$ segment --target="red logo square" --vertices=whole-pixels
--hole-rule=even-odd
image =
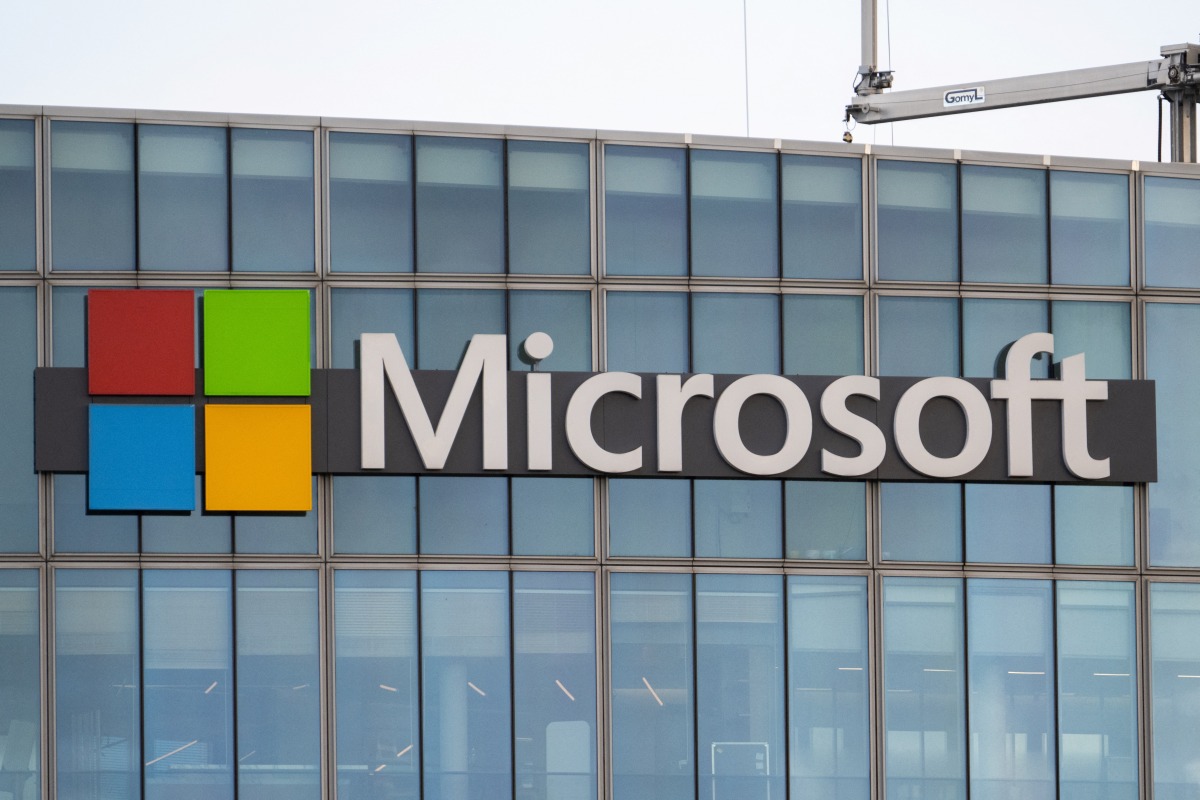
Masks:
[[[88,357],[89,393],[93,395],[193,395],[195,391],[194,296],[190,290],[89,290],[88,295]]]

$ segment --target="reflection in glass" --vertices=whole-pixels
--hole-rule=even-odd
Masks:
[[[1152,686],[1152,751],[1153,797],[1182,800],[1196,791],[1196,710],[1200,695],[1200,589],[1197,584],[1153,583],[1149,586]]]
[[[508,528],[508,479],[501,477],[456,477],[427,475],[418,480],[420,530],[419,549],[422,554],[459,554],[504,555],[509,553]]]
[[[1007,283],[1048,283],[1048,271],[1046,174],[1043,170],[967,165],[962,166],[962,276],[963,281]]]
[[[241,570],[236,573],[237,766],[239,799],[266,800],[283,796],[300,800],[321,797],[321,740],[320,662],[318,640],[318,572],[311,570]]]
[[[39,572],[35,569],[0,570],[0,602],[3,606],[0,628],[0,711],[0,727],[5,743],[4,753],[0,755],[0,790],[11,792],[12,798],[39,797],[42,768],[39,743],[41,734],[41,684],[39,590]]]
[[[417,294],[417,355],[415,368],[456,370],[474,334],[506,334],[505,294],[503,290],[420,289]]]
[[[419,701],[416,572],[388,570],[335,570],[334,577],[337,784],[339,796],[370,800],[420,796]]]
[[[695,556],[700,557],[725,558],[780,558],[781,552],[782,500],[779,481],[771,480],[696,480],[694,484]]]
[[[862,577],[791,576],[787,577],[790,714],[790,757],[791,793],[792,797],[818,797],[833,800],[861,800],[869,797],[870,783],[869,673],[871,668],[868,650],[867,581]]]
[[[243,514],[234,516],[234,531],[235,553],[273,554],[316,554],[318,545],[317,498],[317,481],[315,475],[312,480],[312,510],[299,514]]]
[[[966,769],[965,694],[962,581],[955,579],[887,577],[883,584],[885,767],[887,797],[933,797],[946,800],[966,800]]]
[[[866,553],[866,482],[850,482],[784,481],[786,519],[785,540],[786,558],[803,559],[865,560]]]
[[[881,487],[882,552],[884,560],[958,562],[962,560],[962,488],[960,484],[944,483],[900,483],[882,482]]]
[[[863,280],[862,239],[862,161],[858,158],[847,158],[783,154],[782,159],[782,212],[783,278]]]
[[[413,291],[409,289],[368,288],[332,288],[330,297],[332,366],[336,369],[352,369],[358,366],[359,343],[362,333],[394,333],[411,369],[415,367]]]
[[[692,275],[706,277],[728,276],[769,278],[778,276],[778,197],[777,156],[773,153],[694,150],[690,151],[691,182],[691,235]]]
[[[967,483],[965,491],[966,515],[966,560],[972,562],[1049,564],[1051,559],[1051,487],[1047,485],[991,484]]]
[[[956,164],[879,160],[877,164],[877,253],[879,279],[886,280],[956,281],[959,277],[958,260],[958,193]],[[881,336],[880,342],[889,340]]]
[[[970,714],[970,781],[972,798],[1002,798],[1013,797],[1052,800],[1056,797],[1055,677],[1052,582],[1048,581],[973,579],[967,581]]]
[[[0,270],[33,270],[37,268],[35,138],[35,126],[32,120],[0,119]]]
[[[74,800],[138,800],[141,795],[141,692],[137,570],[101,570],[59,569],[54,572],[55,688],[55,761],[57,797]],[[6,741],[5,764],[9,757],[9,748],[19,744],[24,755],[13,760],[17,764],[37,751],[36,731],[17,726],[17,738]]]
[[[611,575],[611,617],[612,767],[614,800],[694,800],[696,795],[693,690],[693,640],[691,575],[620,573]]]
[[[552,291],[512,290],[509,294],[509,368],[514,371],[527,371],[530,367],[521,361],[518,354],[523,341],[531,334],[540,331],[550,335],[554,343],[552,354],[537,365],[538,371],[572,371],[587,372],[591,370],[591,293],[581,291]]]
[[[512,507],[512,538],[514,555],[592,556],[594,551],[594,490],[592,478],[563,478],[513,477],[511,483]]]
[[[138,130],[138,268],[145,270],[194,270],[225,271],[229,268],[227,128],[163,125],[139,125]]]
[[[784,294],[783,299],[783,373],[789,375],[842,375],[863,374],[864,368],[863,298],[859,296]]]
[[[0,287],[0,376],[0,420],[33,420],[33,376],[37,361],[37,290],[33,287]],[[38,483],[32,467],[34,459],[34,440],[32,424],[0,424],[0,552],[36,552],[38,548]],[[4,141],[0,127],[0,144]]]
[[[421,579],[421,629],[424,798],[442,800],[506,800],[512,796],[512,736],[509,631],[509,574],[501,572],[423,572]]]
[[[1134,495],[1132,486],[1058,485],[1054,487],[1054,517],[1055,561],[1059,564],[1134,566]]]
[[[422,272],[453,273],[503,273],[505,269],[505,249],[502,141],[497,139],[430,137],[416,138],[416,176],[417,271]]]
[[[591,262],[589,150],[587,143],[545,142],[508,140],[508,189],[507,202],[510,272],[536,274],[589,274]]]
[[[134,128],[133,124],[55,121],[51,125],[51,244],[54,269],[133,270],[135,257],[134,164]]]
[[[586,800],[596,797],[596,683],[595,576],[592,572],[576,573],[517,572],[513,574],[513,640],[515,760],[520,797],[535,800]]]
[[[416,477],[401,475],[339,475],[333,477],[333,523],[335,552],[347,554],[412,554],[416,552]]]
[[[879,359],[878,374],[882,376],[953,376],[959,374],[959,316],[958,299],[949,297],[916,297],[882,296],[878,298],[878,325]]]
[[[689,321],[688,294],[672,292],[611,292],[606,292],[607,369],[612,371],[685,373],[689,371],[688,325]]]
[[[1131,257],[1129,225],[1129,177],[1124,174],[1088,173],[1050,170],[1051,273],[1054,284],[1129,286]]]
[[[605,250],[606,272],[610,275],[652,275],[683,276],[688,274],[686,178],[686,151],[682,149],[623,146],[605,146]]]
[[[693,371],[720,374],[749,374],[765,373],[776,374],[780,373],[779,296],[771,294],[694,293],[692,297],[692,315]]]
[[[1005,376],[1007,347],[1028,333],[1049,332],[1048,305],[1044,300],[1022,300],[967,298],[962,301],[963,349],[963,377],[998,378]],[[1030,364],[1030,375],[1035,379],[1049,377],[1050,356],[1038,354]]]
[[[614,556],[651,556],[688,558],[692,553],[691,511],[692,507],[691,481],[679,479],[653,479],[643,478],[625,479],[613,478],[608,481],[609,497],[610,553]]]
[[[1196,253],[1200,251],[1200,180],[1146,176],[1144,185],[1145,195],[1144,254],[1147,286],[1200,287],[1200,273],[1196,269]]]
[[[308,272],[314,271],[314,174],[313,135],[311,131],[232,128],[231,135],[233,176],[232,181],[233,265],[234,271],[269,272],[287,271]]]
[[[138,549],[138,517],[131,514],[87,514],[87,476],[75,474],[54,474],[52,478],[54,515],[53,524],[53,548],[55,553],[136,553]]]
[[[413,224],[412,141],[410,136],[401,135],[330,132],[329,137],[329,164],[330,270],[334,272],[411,272],[413,260]]]

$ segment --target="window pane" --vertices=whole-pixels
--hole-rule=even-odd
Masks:
[[[607,368],[612,371],[685,373],[689,371],[688,324],[688,294],[673,292],[606,292]]]
[[[1051,273],[1055,284],[1128,286],[1130,281],[1129,180],[1128,175],[1073,172],[1050,170],[1051,245]]]
[[[138,130],[138,268],[145,270],[196,270],[225,271],[229,269],[227,128],[157,125],[139,125]]]
[[[221,570],[146,570],[143,574],[143,674],[145,684],[143,718],[144,738],[142,755],[145,772],[145,797],[149,800],[173,800],[182,796],[234,798],[232,626],[232,597],[230,572]]]
[[[412,141],[410,136],[332,132],[329,137],[330,270],[334,272],[411,272],[413,260],[413,224]]]
[[[964,281],[1011,283],[1048,283],[1046,172],[1042,170],[963,165],[962,170],[962,269]]]
[[[605,268],[608,275],[654,275],[683,276],[688,274],[686,200],[686,151],[682,149],[621,146],[606,146],[605,151]]]
[[[862,240],[862,161],[857,158],[782,155],[782,212],[783,278],[863,280]]]
[[[594,552],[594,495],[593,478],[538,478],[512,478],[512,535],[514,555],[592,556]]]
[[[394,333],[411,369],[415,358],[414,337],[413,291],[409,289],[363,288],[338,288],[331,289],[331,334],[332,366],[336,369],[352,369],[357,367],[360,337],[364,333]]]
[[[509,330],[510,370],[526,371],[530,368],[520,360],[518,355],[521,345],[530,334],[541,331],[550,335],[554,343],[552,354],[537,365],[538,371],[590,371],[592,366],[591,347],[591,293],[582,291],[540,291],[514,290],[509,292]]]
[[[778,242],[778,199],[777,155],[772,153],[691,150],[691,235],[692,275],[697,276],[777,277],[779,273]]]
[[[61,570],[55,570],[55,656],[56,780],[58,797],[76,800],[137,800],[141,795],[141,743],[138,572],[134,570]],[[31,754],[37,750],[36,740],[22,744],[22,749]]]
[[[363,476],[333,476],[333,523],[335,552],[342,554],[412,554],[416,552],[416,478],[409,476],[387,475],[367,475]]]
[[[508,212],[510,272],[534,274],[589,274],[591,262],[591,231],[589,146],[583,143],[518,141],[509,140],[508,145]]]
[[[311,131],[233,128],[231,132],[233,177],[232,182],[233,265],[234,271],[271,272],[283,271],[312,272],[314,268],[314,232],[313,135]]]
[[[694,800],[696,791],[693,719],[693,643],[691,575],[623,573],[611,575],[611,671],[613,800]]]
[[[785,796],[785,711],[782,582],[777,575],[696,575],[696,673],[697,723],[700,778],[715,798],[765,798]]]
[[[420,525],[420,552],[424,554],[459,554],[506,555],[509,551],[508,522],[508,480],[501,477],[463,477],[423,476],[418,481]]]
[[[128,514],[87,514],[87,476],[75,474],[55,474],[52,481],[54,518],[53,523],[53,548],[55,553],[136,553],[138,549],[138,516]]]
[[[879,278],[885,280],[957,281],[959,277],[958,260],[958,201],[957,170],[954,164],[889,161],[877,161],[877,253]]]
[[[1048,305],[1044,300],[1020,300],[967,298],[963,300],[962,310],[963,322],[963,376],[968,377],[995,378],[1004,377],[1006,347],[1028,333],[1049,332]],[[1049,378],[1050,357],[1039,353],[1030,367],[1032,378]]]
[[[1200,251],[1200,181],[1184,179],[1146,176],[1144,185],[1145,193],[1145,255],[1146,285],[1154,286],[1200,287],[1200,272],[1196,269],[1197,255]]]
[[[41,686],[39,590],[39,572],[33,569],[0,570],[0,601],[3,605],[0,626],[0,697],[5,698],[0,710],[0,729],[5,732],[5,752],[3,758],[3,772],[6,785],[14,789],[13,798],[38,798],[42,770],[40,752],[41,720]],[[59,739],[69,738],[69,734],[59,733]]]
[[[967,561],[991,563],[1023,563],[1046,564],[1051,562],[1051,494],[1049,485],[991,484],[966,484],[965,499],[966,505]]]
[[[76,367],[81,368],[86,366],[85,330],[85,312],[87,288],[56,286],[51,289],[52,309],[52,367]]]
[[[1196,681],[1200,675],[1200,586],[1195,584],[1155,583],[1150,585],[1150,612],[1152,688],[1152,738],[1154,798],[1184,799],[1195,790]]]
[[[1054,487],[1055,561],[1059,564],[1134,566],[1134,503],[1133,486],[1114,486],[1060,485]]]
[[[502,140],[493,139],[418,137],[416,141],[417,185],[416,189],[417,269],[421,272],[452,273],[503,273],[505,269],[505,249]]]
[[[33,270],[37,268],[36,247],[36,209],[35,128],[33,120],[0,120],[0,270]]]
[[[141,550],[148,553],[230,553],[232,545],[232,516],[227,514],[207,514],[202,511],[203,502],[198,502],[196,509],[187,514],[146,514],[141,516]],[[195,476],[195,498],[203,498],[203,477]]]
[[[1132,378],[1130,335],[1130,304],[1121,302],[1052,301],[1051,306],[1055,344],[1055,361],[1079,353],[1086,354],[1086,376],[1090,379],[1128,379]]]
[[[942,800],[966,800],[966,757],[962,581],[955,579],[912,578],[884,578],[883,595],[885,760],[886,792],[888,797],[930,797]]]
[[[783,373],[789,375],[841,375],[864,374],[863,298],[859,296],[785,294],[783,298]]]
[[[417,637],[416,573],[409,571],[376,571],[338,570],[334,572],[335,636],[337,789],[340,796],[370,800],[420,796],[419,705],[419,679]]]
[[[676,479],[609,479],[610,554],[614,556],[635,556],[690,557],[692,552],[691,506],[691,481]]]
[[[959,311],[957,298],[884,296],[878,298],[879,328],[878,332],[879,352],[878,374],[882,376],[953,376],[959,374]]]
[[[936,483],[896,483],[882,482],[881,487],[882,548],[884,560],[905,561],[934,561],[957,562],[962,561],[962,489],[960,484]]]
[[[1057,582],[1057,621],[1059,761],[1060,800],[1092,800],[1098,798],[1138,798],[1138,721],[1134,585],[1130,582]]]
[[[509,634],[508,574],[497,572],[424,572],[421,579],[422,680],[424,797],[428,800],[505,800],[512,797],[512,739]]]
[[[784,481],[786,515],[786,558],[861,560],[866,559],[866,483],[857,482]]]
[[[787,581],[791,751],[790,766],[792,797],[822,797],[831,800],[864,800],[870,796],[869,658],[867,616],[867,580],[861,577],[788,576]]]
[[[307,570],[244,570],[236,573],[237,701],[238,797],[244,800],[268,800],[285,796],[291,798],[321,798],[320,696],[320,666],[318,640],[318,572]]]
[[[584,800],[597,797],[596,752],[596,678],[594,573],[555,573],[513,572],[515,759],[521,797],[531,800]]]
[[[1055,677],[1052,585],[1050,581],[973,579],[967,581],[971,759],[971,797],[1014,797],[1051,800],[1056,797]]]
[[[775,480],[698,480],[694,482],[695,553],[696,557],[731,558],[779,558],[781,554],[782,502],[780,482]]]
[[[55,121],[51,126],[51,218],[53,268],[58,269],[85,269],[130,270],[134,268],[134,127],[130,124]]]
[[[417,351],[416,366],[421,369],[456,369],[474,334],[506,334],[505,293],[501,290],[421,289],[417,294]]]
[[[780,373],[779,295],[770,294],[730,294],[698,293],[692,295],[692,313],[693,371],[719,374]]]
[[[235,553],[273,554],[317,554],[318,534],[317,512],[318,508],[317,481],[315,475],[312,480],[312,510],[299,514],[255,514],[234,516]]]
[[[0,552],[36,552],[38,548],[38,476],[31,470],[34,458],[33,415],[33,376],[37,363],[37,290],[32,287],[0,287],[0,373],[4,378],[0,383],[0,419],[9,420],[10,424],[0,425]],[[0,143],[4,131],[0,127]]]

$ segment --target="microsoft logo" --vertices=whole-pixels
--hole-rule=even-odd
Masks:
[[[206,290],[202,299],[203,390],[198,397],[195,363],[195,307],[191,290],[91,290],[88,294],[88,506],[93,511],[190,511],[196,509],[195,484],[198,446],[204,457],[204,509],[211,511],[306,511],[311,509],[311,404],[267,400],[310,397],[309,291],[301,290]],[[204,404],[199,437],[196,403]],[[117,397],[140,399],[122,403]]]

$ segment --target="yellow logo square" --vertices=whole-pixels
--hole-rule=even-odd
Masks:
[[[208,511],[309,511],[312,507],[311,475],[311,407],[307,405],[267,405],[207,404],[205,408],[205,506]]]

